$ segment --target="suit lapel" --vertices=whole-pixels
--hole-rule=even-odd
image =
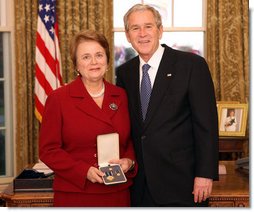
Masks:
[[[102,121],[110,125],[112,125],[112,120],[111,122],[112,115],[113,117],[117,110],[111,110],[108,105],[108,109],[107,106],[108,102],[112,102],[119,107],[121,103],[120,100],[119,95],[120,95],[117,91],[112,91],[108,83],[104,81],[105,85],[105,91],[102,110],[100,109],[90,96],[84,86],[82,81],[79,77],[71,84],[70,89],[70,95],[73,99],[77,109],[78,109],[90,116],[94,117],[94,118]]]
[[[149,124],[152,118],[156,111],[157,110],[158,110],[162,100],[170,85],[173,78],[174,78],[175,72],[174,64],[176,59],[171,49],[164,45],[165,49],[165,50],[160,64],[158,70],[155,80],[151,95],[148,109],[145,122],[144,121],[144,126],[143,130],[145,130]]]
[[[105,115],[104,119],[105,118],[109,118],[110,122],[114,115],[117,113],[118,109],[121,105],[122,104],[120,96],[120,92],[111,85],[109,83],[105,82],[106,89],[105,92],[103,104],[102,111],[103,109],[103,115]]]

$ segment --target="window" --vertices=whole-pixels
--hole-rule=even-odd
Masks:
[[[9,177],[13,176],[13,146],[12,137],[13,133],[12,122],[12,116],[13,112],[12,107],[12,94],[11,90],[12,86],[11,82],[12,70],[12,50],[11,48],[13,32],[14,32],[13,28],[14,16],[12,8],[13,8],[13,2],[9,0],[1,0],[0,3],[0,179],[1,179],[0,183],[4,183],[5,181]]]
[[[143,3],[148,4],[154,7],[159,11],[162,16],[162,22],[164,30],[162,40],[161,38],[161,43],[164,43],[173,48],[185,51],[189,51],[204,56],[204,47],[205,23],[205,12],[206,0],[137,0],[130,0],[126,1],[118,0],[114,0],[114,9],[113,7],[114,15],[114,28],[115,62],[115,68],[136,55],[136,52],[132,48],[130,44],[125,37],[124,28],[123,17],[124,15],[130,7],[137,3]],[[121,7],[118,5],[121,4]]]

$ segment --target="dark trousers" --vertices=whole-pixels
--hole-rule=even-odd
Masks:
[[[208,207],[208,198],[207,200],[200,203],[195,203],[192,205],[180,203],[161,204],[156,203],[153,199],[146,182],[146,179],[143,185],[143,194],[139,194],[143,197],[139,198],[139,201],[132,201],[131,204],[132,207]]]

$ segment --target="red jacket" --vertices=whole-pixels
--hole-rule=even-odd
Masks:
[[[124,90],[105,81],[105,91],[102,109],[100,109],[90,96],[87,91],[80,77],[69,84],[58,89],[52,92],[47,99],[40,131],[39,144],[39,155],[41,160],[55,172],[54,185],[54,190],[72,192],[101,193],[114,192],[118,190],[122,190],[128,188],[132,183],[132,177],[136,176],[137,167],[130,173],[125,173],[128,179],[127,183],[110,186],[91,182],[86,178],[88,169],[92,166],[98,167],[96,139],[97,135],[111,133],[115,132],[119,133],[120,151],[120,158],[128,158],[135,160],[133,145],[130,136],[130,124],[127,97]],[[113,103],[117,105],[117,109],[114,110],[109,106]]]

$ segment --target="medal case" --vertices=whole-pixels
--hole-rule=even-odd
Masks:
[[[120,158],[119,149],[119,134],[117,133],[112,133],[110,134],[98,135],[97,138],[97,152],[99,169],[105,174],[102,178],[105,185],[109,185],[127,182],[126,176],[125,175],[122,170],[121,166],[118,164],[111,164],[107,163],[112,159],[118,159]]]

